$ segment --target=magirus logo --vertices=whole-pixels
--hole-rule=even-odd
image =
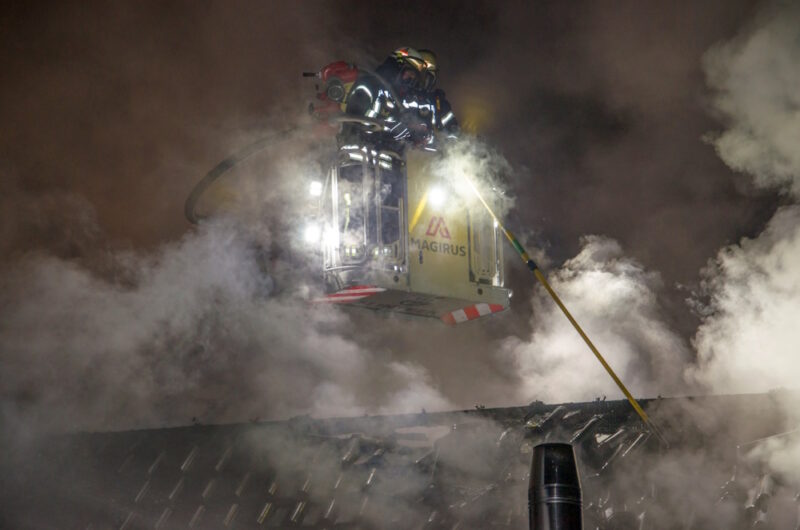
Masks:
[[[422,263],[421,251],[427,251],[439,254],[447,254],[458,257],[466,257],[466,246],[426,239],[418,239],[410,238],[411,248],[420,251],[420,263]],[[433,216],[429,223],[425,235],[431,237],[440,237],[448,240],[452,239],[443,217]]]
[[[426,236],[435,237],[438,235],[446,239],[452,239],[446,225],[443,217],[433,216],[430,221],[426,232]]]

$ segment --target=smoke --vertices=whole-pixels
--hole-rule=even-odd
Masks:
[[[800,207],[793,203],[777,209],[760,234],[723,248],[702,272],[703,282],[699,294],[690,302],[698,309],[701,321],[690,347],[671,327],[662,303],[664,289],[659,275],[623,253],[620,244],[606,236],[583,237],[579,253],[550,275],[553,287],[635,396],[705,391],[711,393],[762,392],[781,387],[796,388],[800,369],[796,354],[796,319],[800,304],[800,280],[796,265],[800,259]],[[798,135],[796,80],[800,73],[799,18],[797,5],[770,5],[742,35],[715,47],[704,58],[709,84],[715,91],[714,108],[727,124],[724,132],[710,138],[723,161],[735,170],[751,173],[757,189],[778,190],[796,201],[800,171],[796,150]],[[542,290],[534,294],[530,336],[505,340],[504,350],[521,374],[521,391],[542,400],[590,399],[599,395],[618,395],[618,391],[567,321]],[[648,473],[661,476],[662,506],[694,506],[698,517],[718,500],[718,487],[732,471],[722,463],[691,452],[674,452]],[[757,476],[770,471],[792,488],[798,475],[796,435],[759,444],[745,457]],[[747,440],[745,431],[757,432],[761,418],[751,415],[740,418],[726,418],[727,426],[713,419],[707,427],[709,447]],[[778,393],[775,398],[783,404],[790,427],[798,421],[796,394]],[[688,481],[696,486],[693,500],[681,494]],[[663,521],[674,521],[675,514],[662,513]]]
[[[800,143],[800,95],[795,88],[800,82],[800,69],[797,62],[800,52],[798,25],[800,21],[800,7],[790,2],[777,2],[763,11],[750,28],[735,39],[715,47],[706,54],[704,63],[709,85],[716,91],[714,106],[729,124],[725,131],[712,140],[720,157],[733,169],[750,174],[758,187],[777,188],[790,193],[797,197],[800,193],[800,154],[796,146]]]
[[[524,475],[525,464],[511,452],[509,461],[502,461],[501,457],[509,457],[509,451],[497,451],[504,429],[500,424],[474,416],[452,414],[450,425],[434,425],[413,429],[413,440],[403,436],[411,433],[406,429],[391,430],[392,434],[386,437],[370,437],[357,432],[337,435],[338,440],[309,437],[300,433],[280,429],[254,430],[245,436],[243,445],[250,454],[274,465],[279,483],[296,481],[300,469],[315,486],[304,491],[311,501],[325,508],[332,506],[341,511],[357,511],[364,522],[379,528],[404,528],[424,524],[434,510],[460,502],[464,519],[474,518],[476,522],[487,519],[483,512],[469,514],[471,502],[464,502],[465,492],[474,491],[477,498],[486,487],[486,483],[508,481],[512,470],[518,476]],[[348,497],[347,492],[353,490],[370,495]],[[356,501],[361,509],[354,510],[346,504]],[[482,503],[480,507],[498,509],[488,503]],[[338,492],[335,498],[330,493],[335,487]],[[442,498],[431,498],[434,493]]]
[[[714,392],[760,392],[781,387],[796,388],[800,370],[797,354],[798,333],[796,323],[800,305],[800,275],[796,266],[800,258],[800,160],[795,147],[800,139],[799,98],[795,88],[800,77],[800,11],[794,3],[777,2],[766,7],[754,22],[734,39],[713,48],[704,59],[709,84],[715,91],[714,108],[727,123],[726,130],[711,139],[720,156],[732,169],[750,174],[756,186],[783,192],[792,203],[778,209],[761,234],[723,248],[704,271],[702,322],[693,340],[698,354],[697,364],[687,371],[687,376],[705,384]],[[756,449],[753,456],[777,473],[798,476],[796,437],[773,441]],[[797,423],[797,403],[787,393],[777,397],[784,402],[788,417]]]
[[[466,136],[444,145],[444,154],[433,162],[432,172],[439,179],[449,184],[459,198],[458,204],[467,205],[483,212],[484,207],[480,202],[480,198],[485,199],[496,215],[502,217],[514,207],[514,199],[509,190],[507,180],[512,168],[508,161],[498,152],[485,143]]]
[[[800,279],[794,266],[800,256],[800,210],[793,204],[779,209],[760,235],[723,249],[705,272],[707,293],[710,297],[706,317],[695,338],[700,364],[700,376],[714,387],[745,391],[765,390],[771,387],[796,384],[800,366],[793,358],[793,343],[798,339],[793,321],[800,306]],[[797,5],[778,3],[765,10],[753,26],[732,41],[713,48],[705,59],[711,86],[716,89],[715,107],[730,124],[713,142],[723,160],[733,168],[750,173],[758,186],[777,189],[791,194],[794,202],[800,189],[800,161],[793,147],[800,136],[800,123],[797,112],[799,101],[792,81],[800,78],[799,10]]]
[[[665,324],[658,297],[662,284],[658,273],[645,270],[641,264],[625,256],[619,243],[606,237],[588,236],[583,239],[580,253],[568,261],[549,278],[551,285],[612,367],[635,395],[652,396],[660,393],[673,394],[683,387],[680,367],[690,358],[687,346],[681,338]],[[505,341],[504,349],[522,376],[521,395],[545,401],[590,400],[600,396],[618,396],[620,392],[560,310],[543,290],[538,290],[533,299],[532,335],[526,340],[512,338]]]
[[[219,218],[182,237],[181,202],[199,175],[235,148],[258,138],[262,122],[293,124],[305,90],[296,73],[333,59],[365,56],[330,20],[361,27],[375,57],[398,44],[386,24],[421,26],[419,40],[438,50],[455,109],[475,95],[474,112],[494,115],[487,125],[504,149],[536,171],[514,171],[518,225],[543,227],[553,238],[553,261],[575,255],[549,276],[553,287],[635,395],[674,394],[703,386],[712,392],[759,391],[796,384],[800,368],[792,356],[800,288],[795,266],[800,255],[797,205],[781,208],[760,235],[724,248],[704,272],[706,304],[694,341],[698,363],[683,372],[693,353],[672,325],[663,301],[674,278],[692,277],[710,250],[751,222],[758,198],[741,198],[720,182],[730,175],[693,148],[706,124],[692,104],[697,54],[741,17],[726,3],[704,5],[700,10],[667,8],[667,19],[633,3],[622,9],[546,6],[533,17],[511,8],[480,7],[477,23],[461,5],[449,6],[454,25],[498,39],[492,48],[470,39],[454,44],[437,17],[401,9],[376,25],[369,10],[314,8],[245,10],[208,7],[165,13],[147,7],[50,13],[45,24],[7,32],[17,42],[38,42],[31,50],[43,63],[32,70],[11,60],[1,109],[9,124],[0,135],[19,180],[0,195],[0,365],[1,418],[6,430],[31,431],[125,428],[312,414],[320,416],[431,410],[482,403],[502,404],[618,397],[618,390],[544,291],[517,289],[514,312],[532,315],[521,325],[508,314],[453,330],[310,307],[296,296],[309,290],[311,265],[296,237],[305,218],[299,199],[308,176],[319,169],[310,140],[299,135],[241,168],[234,201],[237,219]],[[733,169],[751,174],[758,187],[781,190],[795,199],[800,190],[798,99],[798,7],[783,3],[766,11],[742,35],[711,50],[703,63],[726,129],[712,140],[721,158]],[[452,153],[478,182],[501,188],[509,166],[479,145],[461,144]],[[787,443],[785,459],[770,451],[774,464],[791,462],[797,448]],[[48,52],[79,39],[66,58]],[[103,26],[102,35],[73,29]],[[2,57],[29,56],[11,47]],[[571,243],[582,233],[607,233]]]
[[[800,462],[800,431],[795,429],[786,435],[769,438],[748,448],[746,455],[747,461],[760,465],[773,473],[783,483],[795,488],[800,487],[800,475],[798,475],[798,462]],[[795,421],[799,418],[795,417]]]
[[[454,339],[450,330],[422,331],[425,347],[404,349],[398,344],[413,342],[406,330],[425,328],[407,321],[395,326],[328,308],[313,309],[300,299],[315,286],[316,263],[302,240],[302,229],[311,216],[305,199],[309,178],[318,178],[331,151],[299,118],[314,87],[298,75],[336,58],[361,59],[370,55],[326,22],[340,8],[248,9],[208,6],[165,12],[146,5],[136,7],[83,9],[67,6],[40,16],[20,9],[2,20],[5,39],[43,57],[35,67],[17,62],[8,48],[9,79],[0,108],[9,121],[0,139],[9,157],[4,169],[0,232],[2,271],[0,341],[2,416],[10,429],[38,431],[121,428],[282,417],[298,414],[330,415],[432,410],[479,402],[510,403],[512,377],[493,365],[500,374],[476,393],[472,383],[486,365],[486,325],[474,326]],[[223,203],[223,217],[183,236],[182,202],[198,178],[224,156],[269,135],[277,142],[228,174],[204,196]],[[461,346],[463,373],[440,355],[444,344]],[[69,55],[48,53],[74,44]],[[279,133],[299,125],[298,133]]]
[[[691,194],[689,206],[663,207],[677,202],[662,193],[698,179],[674,166],[696,166],[689,146],[697,137],[672,130],[672,124],[688,122],[671,115],[692,93],[689,81],[697,62],[693,54],[741,16],[728,5],[669,11],[669,22],[634,3],[613,12],[589,2],[579,7],[554,5],[531,12],[525,3],[499,9],[492,3],[466,10],[447,3],[409,9],[322,5],[288,10],[265,5],[201,6],[164,11],[154,6],[82,9],[67,6],[40,16],[21,10],[5,21],[10,69],[2,109],[10,121],[1,138],[31,200],[54,188],[68,188],[75,197],[84,197],[103,232],[74,251],[56,251],[61,258],[84,257],[76,266],[105,289],[115,285],[114,275],[136,276],[135,272],[119,272],[116,243],[133,247],[125,259],[143,261],[147,245],[164,244],[155,253],[164,253],[185,230],[180,204],[195,181],[218,160],[255,138],[265,122],[273,129],[294,124],[313,88],[298,75],[335,59],[371,60],[404,43],[438,50],[443,86],[459,116],[470,122],[470,113],[493,114],[483,130],[514,164],[512,187],[519,207],[512,227],[530,227],[552,236],[548,250],[555,262],[577,253],[577,233],[606,233],[637,258],[638,276],[611,270],[609,275],[642,290],[655,318],[664,309],[650,302],[649,288],[669,296],[670,269],[677,261],[695,273],[686,248],[685,225],[730,226],[722,222],[695,222],[696,216],[713,216],[716,209],[698,208],[709,192]],[[542,322],[566,325],[555,310],[547,301],[528,302],[526,271],[511,269],[509,283],[517,290],[511,313],[452,332],[415,324],[384,325],[368,318],[347,318],[337,332],[375,355],[411,359],[450,400],[460,406],[480,403],[509,404],[534,397],[517,369],[517,355],[506,354],[500,337],[510,334],[542,344],[535,336],[549,333]],[[264,247],[271,273],[307,267],[295,238],[306,218],[295,201],[313,162],[300,154],[310,142],[293,140],[277,148],[284,156],[267,155],[253,162],[235,197],[235,210],[249,212],[247,231]],[[668,333],[666,323],[654,333],[620,329],[609,333],[616,338],[600,350],[617,358],[619,370],[642,368],[641,386],[652,380],[652,351],[658,339],[640,336]],[[496,183],[510,171],[478,145],[461,153],[484,179]],[[4,222],[1,228],[13,236],[15,250],[37,248],[52,252],[54,246],[39,233]],[[486,39],[455,41],[440,27],[443,19],[466,34],[482,34]],[[726,20],[697,32],[702,38],[686,40],[682,29],[700,20]],[[661,32],[644,47],[629,40],[655,27]],[[650,76],[654,59],[669,59],[668,75]],[[279,169],[286,177],[258,186],[259,170],[273,175]],[[20,46],[43,60],[32,65],[18,61]],[[660,140],[676,147],[667,157],[655,157]],[[666,290],[651,275],[654,261],[667,280]],[[578,341],[574,353],[583,362],[590,353]],[[589,303],[575,293],[569,300],[570,308]],[[351,330],[365,321],[372,333],[359,335]],[[457,355],[458,369],[454,369],[446,351]],[[477,390],[475,377],[491,374]],[[579,395],[601,393],[598,384]],[[666,113],[664,93],[674,94]],[[336,385],[316,392],[341,393]],[[569,328],[557,334],[575,340]],[[29,218],[23,213],[7,216],[17,220]],[[567,278],[557,288],[569,291]]]
[[[699,366],[692,372],[713,389],[740,392],[761,392],[780,387],[796,387],[800,370],[796,352],[797,338],[796,320],[800,304],[800,279],[795,266],[800,258],[800,207],[790,206],[779,210],[762,233],[756,239],[743,239],[740,244],[724,248],[706,271],[707,280],[705,286],[711,298],[706,309],[709,313],[695,336],[694,342],[699,355]]]
[[[264,266],[263,250],[232,219],[215,221],[152,254],[125,253],[115,257],[117,278],[104,278],[73,261],[33,253],[5,268],[1,288],[0,350],[4,367],[0,388],[4,424],[20,429],[111,429],[203,422],[242,421],[258,417],[284,417],[304,413],[320,415],[418,411],[422,405],[435,409],[451,406],[430,384],[420,366],[375,356],[338,334],[349,326],[346,316],[329,308],[313,308],[295,295],[302,285],[281,286],[287,294],[273,294],[278,283],[303,279],[273,276]]]
[[[619,242],[607,236],[583,236],[579,253],[565,262],[550,275],[552,285],[621,378],[636,394],[641,396],[674,395],[688,390],[682,367],[693,358],[687,342],[671,327],[659,299],[665,290],[661,276],[625,254]],[[620,396],[619,390],[558,307],[543,288],[533,291],[531,299],[532,313],[527,334],[498,340],[499,351],[493,362],[506,365],[515,375],[514,401],[541,400],[547,402],[574,400],[591,400],[600,396]],[[447,180],[460,195],[463,202],[483,211],[479,197],[486,198],[491,207],[502,217],[510,211],[515,200],[505,191],[507,177],[512,171],[507,160],[476,140],[462,140],[450,146],[434,168],[434,173]],[[536,248],[537,262],[546,265],[552,261],[545,251]],[[530,276],[525,281],[534,282]]]

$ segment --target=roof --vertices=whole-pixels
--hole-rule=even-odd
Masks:
[[[47,437],[30,446],[4,452],[0,526],[7,528],[133,529],[138,528],[528,528],[527,491],[532,446],[543,441],[569,441],[576,448],[583,487],[585,528],[661,528],[660,521],[677,521],[684,528],[716,528],[703,518],[722,512],[735,520],[771,519],[780,522],[797,513],[780,509],[796,492],[756,466],[744,467],[736,447],[749,441],[785,432],[790,426],[773,394],[762,395],[643,400],[642,405],[668,435],[671,447],[665,448],[644,429],[626,401],[602,401],[545,405],[538,402],[522,407],[405,415],[331,419],[296,418],[286,421],[223,425],[200,425],[121,432],[78,433]],[[736,473],[735,481],[720,489]]]

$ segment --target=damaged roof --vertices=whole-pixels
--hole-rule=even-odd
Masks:
[[[769,524],[775,528],[795,528],[798,523],[796,484],[742,458],[742,453],[769,436],[796,436],[772,393],[758,395],[642,400],[648,414],[659,421],[671,444],[666,448],[645,430],[625,400],[549,405],[538,402],[523,407],[319,420],[301,416],[288,421],[222,425],[201,425],[122,432],[86,433],[53,436],[4,452],[0,525],[4,528],[155,529],[178,528],[313,528],[317,529],[418,528],[528,528],[527,493],[532,447],[544,441],[568,441],[575,447],[583,487],[584,529],[730,528]]]

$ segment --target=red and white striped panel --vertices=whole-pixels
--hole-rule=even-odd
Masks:
[[[361,285],[346,288],[338,292],[326,295],[320,298],[312,299],[311,303],[346,303],[358,300],[386,291],[386,289],[374,286]]]
[[[497,304],[492,304],[481,303],[469,306],[468,306],[446,314],[441,317],[441,320],[448,324],[453,325],[476,319],[483,316],[502,311],[505,309],[503,305]]]

